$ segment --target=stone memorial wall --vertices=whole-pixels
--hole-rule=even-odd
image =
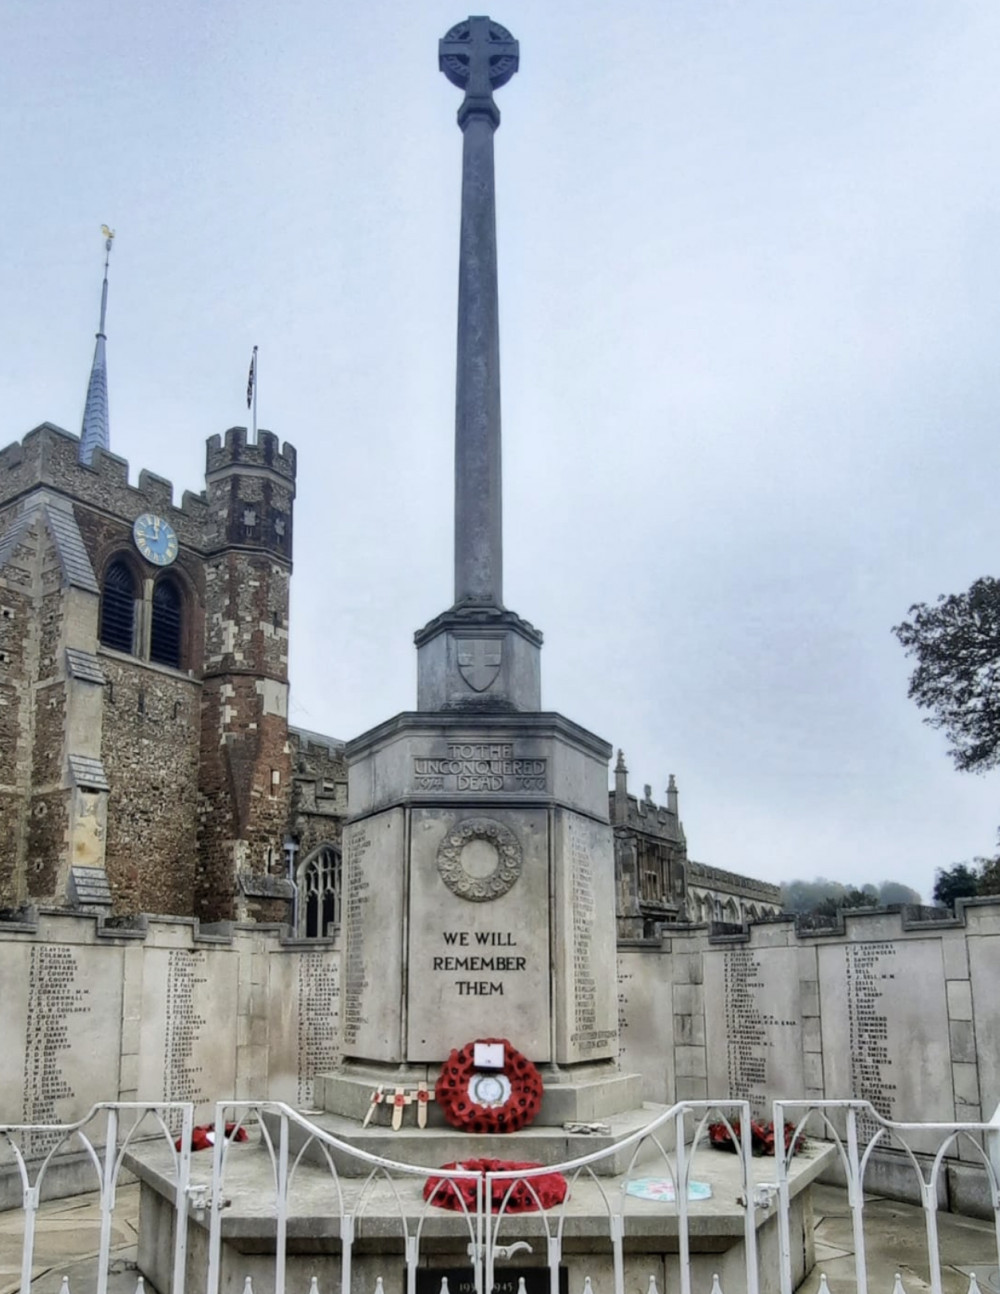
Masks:
[[[665,992],[652,967],[647,971],[646,961],[654,962],[661,956],[657,950],[637,948],[632,955],[622,951],[619,956],[618,981],[619,1064],[622,1071],[642,1075],[642,1099],[670,1105],[675,1099],[674,1067],[677,1062],[677,1042],[690,1036],[691,1030],[687,1022],[680,1027],[686,1031],[679,1035],[675,1032],[675,1016],[669,991]],[[700,1026],[702,1043],[704,1027],[702,1020]]]
[[[799,1093],[804,1090],[798,949],[735,946],[705,960],[705,998],[713,1006],[706,1014],[708,1088],[712,1092],[725,1091],[735,1099],[748,1100],[755,1111],[763,1114],[774,1090]]]
[[[4,992],[0,997],[0,1034],[8,1043],[0,1052],[0,1089],[5,1093],[5,1117],[14,1122],[41,1124],[70,1122],[99,1101],[107,1099],[103,1094],[119,1085],[119,1049],[115,1046],[105,1049],[92,1042],[119,1019],[121,1004],[120,959],[107,960],[96,948],[21,943],[13,948],[2,977]],[[52,1137],[38,1135],[25,1139],[25,1151],[33,1156],[46,1153],[54,1142]]]
[[[587,973],[607,952],[589,947],[578,914],[609,900],[610,879],[587,867],[591,825],[555,823],[575,857],[570,893],[561,896],[559,948],[577,977],[562,1041],[582,1059],[599,1050],[618,1013],[622,1069],[643,1075],[645,1098],[659,1101],[731,1095],[745,1097],[763,1114],[774,1098],[866,1098],[888,1118],[917,1121],[988,1120],[1000,1102],[1000,1027],[994,1001],[1000,973],[1000,901],[971,900],[953,921],[906,923],[900,913],[848,914],[844,932],[800,935],[789,920],[752,926],[747,937],[710,938],[704,926],[672,932],[658,945],[625,943],[618,948],[618,976]],[[9,1043],[0,1053],[0,1123],[71,1122],[102,1100],[191,1099],[206,1119],[215,1099],[271,1097],[305,1109],[313,1107],[315,1077],[338,1063],[348,1029],[342,1022],[339,944],[333,940],[285,940],[279,928],[235,926],[225,934],[205,932],[192,921],[150,918],[144,930],[102,930],[95,918],[43,912],[30,924],[0,924],[0,1030]],[[503,903],[458,905],[466,924],[441,923],[441,957],[504,958],[503,984],[529,981],[541,992],[546,970],[521,944],[523,919],[500,921]],[[398,1010],[398,1003],[383,1004],[356,979],[354,1009],[361,1024]],[[365,874],[361,847],[357,902],[379,887],[379,878]],[[362,977],[378,978],[377,953],[360,950]],[[474,951],[446,943],[444,932],[466,929]],[[426,970],[444,985],[462,978],[452,966]],[[395,834],[397,825],[376,820],[367,829]],[[34,1156],[50,1148],[43,1136],[27,1147]],[[538,823],[539,861],[544,855],[544,824]],[[426,829],[428,842],[441,840],[437,826]],[[528,840],[528,810],[519,829]],[[429,910],[419,920],[441,920]]]
[[[341,1056],[340,955],[332,940],[300,941],[295,948],[278,948],[268,956],[267,1095],[301,1110],[316,1109],[315,1081],[318,1075],[335,1068]]]
[[[845,930],[797,934],[791,919],[750,926],[747,936],[710,938],[705,926],[668,932],[660,946],[622,944],[618,958],[624,1060],[644,1074],[650,1094],[662,1091],[664,1100],[699,1099],[726,1094],[749,1101],[757,1113],[766,1114],[773,1099],[867,1099],[884,1117],[899,1121],[974,1121],[991,1118],[1000,1101],[1000,1027],[994,1001],[1000,974],[1000,901],[982,899],[966,902],[955,919],[905,922],[902,912],[847,914]],[[671,1003],[672,1028],[666,1030],[654,1005]]]
[[[43,912],[29,924],[0,923],[0,1033],[10,1044],[0,1051],[0,1123],[68,1123],[82,1118],[101,1101],[195,1101],[197,1121],[209,1120],[216,1100],[274,1098],[304,1109],[312,1106],[314,1076],[334,1066],[340,1055],[339,949],[333,940],[285,940],[279,927],[234,927],[228,935],[206,934],[193,920],[149,919],[144,930],[102,930],[96,918]],[[48,1152],[52,1138],[37,1135],[24,1143],[31,1158]]]

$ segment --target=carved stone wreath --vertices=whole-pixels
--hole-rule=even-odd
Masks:
[[[459,897],[474,902],[489,901],[500,897],[511,889],[521,874],[523,858],[520,843],[512,831],[500,822],[486,818],[471,818],[460,821],[446,835],[437,852],[437,866],[442,879],[448,888]],[[462,856],[465,846],[475,840],[484,840],[495,848],[498,859],[495,869],[485,876],[473,876],[463,867]]]

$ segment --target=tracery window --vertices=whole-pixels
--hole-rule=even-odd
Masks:
[[[105,575],[101,598],[100,619],[100,641],[104,645],[123,652],[132,653],[134,649],[136,582],[130,567],[125,561],[117,560],[111,564]]]
[[[332,935],[341,922],[342,898],[342,859],[340,850],[332,844],[324,844],[312,853],[301,866],[299,873],[298,894],[298,933],[307,937],[321,937]]]

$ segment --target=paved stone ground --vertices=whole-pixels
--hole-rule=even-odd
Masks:
[[[926,1256],[925,1226],[922,1208],[866,1195],[865,1230],[869,1294],[892,1294],[895,1273],[900,1273],[907,1294],[931,1289]],[[938,1217],[943,1294],[967,1294],[970,1273],[975,1272],[982,1294],[1000,1294],[996,1232],[992,1223],[941,1212]],[[825,1273],[831,1294],[851,1294],[856,1291],[853,1232],[846,1191],[818,1184],[813,1188],[816,1252],[816,1267],[800,1288],[800,1294],[817,1294],[821,1273]]]
[[[32,1286],[33,1294],[58,1294],[63,1276],[68,1276],[71,1294],[91,1294],[95,1290],[100,1228],[100,1204],[98,1192],[92,1192],[65,1199],[46,1202],[41,1207],[37,1224]],[[136,1267],[139,1184],[119,1187],[112,1232],[112,1261],[108,1288],[110,1294],[134,1294],[138,1275]],[[11,1294],[19,1289],[23,1215],[19,1208],[0,1214],[0,1294]]]
[[[36,1236],[36,1255],[32,1287],[34,1294],[58,1294],[63,1276],[68,1276],[71,1294],[91,1294],[95,1286],[99,1227],[99,1200],[93,1193],[42,1205]],[[892,1294],[895,1273],[900,1272],[907,1294],[930,1290],[925,1253],[923,1214],[919,1208],[871,1196],[865,1206],[869,1294]],[[974,1271],[983,1294],[1000,1294],[995,1232],[991,1223],[941,1213],[939,1223],[944,1294],[967,1294],[970,1271]],[[800,1294],[817,1294],[821,1272],[826,1274],[831,1294],[855,1294],[853,1231],[845,1192],[819,1184],[813,1188],[817,1267],[801,1288]],[[139,1192],[138,1184],[119,1190],[112,1242],[113,1262],[108,1294],[134,1294],[138,1274],[135,1267]],[[15,1294],[20,1283],[21,1212],[16,1210],[0,1215],[0,1294]]]

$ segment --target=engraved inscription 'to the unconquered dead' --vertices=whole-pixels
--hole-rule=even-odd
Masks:
[[[437,852],[438,871],[447,887],[460,898],[475,902],[491,901],[508,892],[520,876],[523,859],[521,845],[512,831],[502,823],[488,818],[471,818],[460,821],[446,835]]]

